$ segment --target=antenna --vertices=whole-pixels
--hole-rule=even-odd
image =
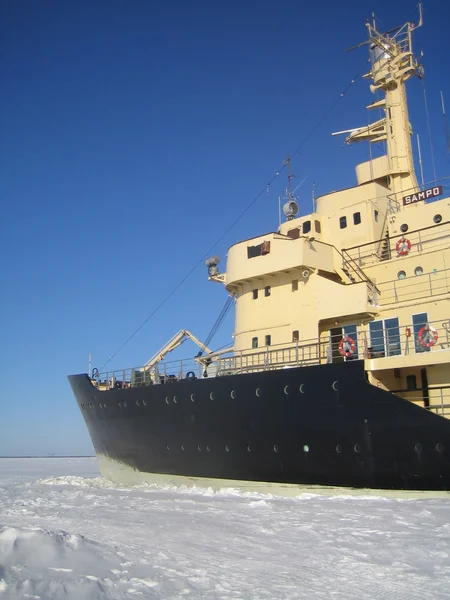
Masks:
[[[313,213],[317,212],[316,211],[315,193],[315,181],[313,181],[312,184],[312,205]]]
[[[423,168],[422,161],[421,151],[420,144],[419,134],[417,134],[417,140],[418,152],[420,169],[422,186],[422,189],[425,189],[424,182]]]
[[[450,151],[450,138],[449,136],[448,125],[445,110],[443,95],[443,91],[440,91],[441,98],[442,110],[444,121],[444,125],[446,137],[447,145],[447,150]]]
[[[283,206],[283,211],[288,220],[292,219],[298,214],[299,208],[291,190],[291,180],[296,176],[293,174],[291,174],[290,168],[291,162],[291,158],[289,154],[284,163],[287,167],[287,180],[288,178],[287,188],[285,191],[286,202]],[[280,220],[281,223],[281,217]]]

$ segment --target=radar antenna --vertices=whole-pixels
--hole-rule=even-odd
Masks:
[[[298,198],[294,196],[291,190],[291,181],[295,176],[295,174],[291,173],[291,158],[288,154],[284,164],[287,165],[287,187],[284,191],[284,198],[283,211],[287,219],[288,220],[292,220],[298,213],[299,207],[297,202]],[[281,198],[279,198],[279,202],[281,202]],[[299,187],[298,185],[296,189]]]

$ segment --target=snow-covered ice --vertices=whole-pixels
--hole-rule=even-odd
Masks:
[[[154,484],[125,489],[100,478],[94,458],[50,459],[0,459],[0,600],[27,598],[82,600],[146,598],[246,600],[285,599],[433,599],[450,598],[450,495],[442,494],[435,497],[361,493],[353,495],[343,489],[325,494],[292,488],[288,497],[282,486],[253,491],[247,487],[215,489],[208,487]]]

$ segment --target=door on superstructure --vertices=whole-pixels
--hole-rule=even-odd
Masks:
[[[356,324],[350,324],[343,327],[338,327],[330,329],[330,336],[331,362],[335,363],[342,362],[346,360],[354,360],[359,358],[358,352],[357,329]],[[353,353],[345,357],[340,353],[340,346],[341,342],[345,337],[346,341],[349,337],[354,344],[355,349]]]
[[[343,331],[342,327],[338,327],[330,329],[330,343],[331,353],[330,362],[335,363],[344,362],[344,357],[340,354],[339,349],[339,345],[343,336]]]

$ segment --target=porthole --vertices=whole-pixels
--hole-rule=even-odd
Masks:
[[[398,272],[397,277],[398,279],[402,279],[406,278],[406,272],[402,270]]]
[[[443,444],[441,443],[437,443],[435,447],[435,450],[439,453],[443,452],[444,448]]]
[[[165,400],[166,404],[169,404],[169,399],[166,395]]]
[[[168,445],[166,445],[166,450],[169,451],[170,450],[170,446]]]
[[[423,273],[423,268],[420,266],[419,266],[415,268],[414,272],[416,276],[422,275]]]
[[[408,225],[404,223],[400,226],[400,230],[404,233],[406,233],[407,232],[409,227],[408,226]]]
[[[442,220],[442,216],[439,214],[435,214],[437,215],[434,215],[433,219],[434,223],[439,224]]]
[[[125,401],[123,404],[124,409],[125,408],[127,407],[127,403]]]
[[[250,445],[247,446],[247,451],[250,452],[252,451],[250,450],[252,450]]]
[[[236,398],[236,391],[234,390],[233,389],[230,393],[231,398],[234,399]]]
[[[147,406],[147,401],[144,399],[142,402],[144,406]]]
[[[137,399],[136,403],[136,407],[137,405],[139,408],[140,404],[140,403]]]
[[[256,388],[255,393],[257,397],[261,397],[261,388]]]
[[[303,394],[304,393],[305,393],[304,389],[304,385],[306,384],[300,384],[299,388],[299,392]]]
[[[421,453],[423,451],[423,447],[421,443],[416,443],[414,448],[417,453]]]
[[[196,395],[192,394],[191,393],[190,398],[192,402],[195,402],[195,396]]]
[[[176,396],[173,396],[173,402],[175,403],[179,402],[178,401]]]
[[[309,446],[305,444],[303,447],[304,454],[305,453],[309,453],[310,448],[309,447]]]
[[[181,445],[180,448],[183,452],[185,450],[184,445]]]
[[[337,444],[336,447],[336,451],[338,454],[342,453],[343,450],[341,445],[339,444]]]
[[[284,392],[286,396],[287,395],[289,394],[289,387],[287,384],[284,388]]]
[[[107,405],[105,404],[103,404],[103,408],[106,409],[107,409]]]
[[[211,392],[209,396],[211,400],[214,400],[214,392]]]
[[[210,452],[208,451],[210,451],[210,446],[208,445],[206,445],[206,451]]]
[[[198,444],[197,448],[200,453],[201,451],[201,446],[199,445]]]
[[[355,444],[353,448],[354,452],[358,454],[359,453],[361,452],[361,448],[360,444]]]
[[[230,449],[228,445],[225,446],[225,451],[228,452],[230,451]]]
[[[274,445],[273,448],[274,452],[278,453],[279,451],[279,447],[278,445]]]

